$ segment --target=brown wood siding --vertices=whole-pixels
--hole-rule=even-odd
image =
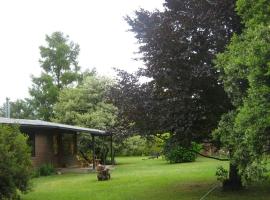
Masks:
[[[39,167],[45,164],[51,164],[55,167],[65,167],[76,166],[78,163],[76,156],[76,153],[67,155],[64,155],[62,151],[63,151],[62,145],[62,134],[56,133],[54,133],[58,135],[58,142],[59,148],[58,153],[59,154],[55,155],[53,147],[53,135],[55,134],[45,133],[35,133],[35,155],[36,156],[32,157],[32,162],[34,167]],[[74,134],[73,139],[75,150],[74,152],[77,152],[77,135]]]
[[[52,162],[51,158],[52,156],[50,140],[48,136],[49,135],[47,135],[43,133],[35,133],[35,155],[36,156],[32,157],[33,166],[38,167],[44,164],[48,164]]]

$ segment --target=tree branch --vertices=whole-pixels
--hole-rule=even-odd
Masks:
[[[203,154],[194,150],[187,149],[187,150],[197,154],[203,157],[204,157],[217,160],[222,161],[229,161],[229,159],[227,158],[220,158],[206,155]]]

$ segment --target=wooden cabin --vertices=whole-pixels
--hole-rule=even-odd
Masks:
[[[32,162],[34,167],[38,167],[45,164],[51,164],[55,167],[58,168],[73,167],[78,165],[77,154],[78,153],[77,146],[77,142],[78,134],[82,133],[86,134],[90,134],[93,138],[96,136],[106,136],[110,135],[109,133],[101,130],[80,127],[63,124],[49,122],[38,120],[15,119],[7,118],[0,118],[0,124],[18,125],[22,133],[29,135],[29,144],[32,150],[31,154],[32,156]],[[93,148],[93,154],[95,151]]]

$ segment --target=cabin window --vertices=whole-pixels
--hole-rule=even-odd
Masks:
[[[28,134],[28,144],[31,148],[31,156],[34,157],[35,157],[35,134],[31,133],[33,134]]]
[[[75,155],[77,154],[77,135],[74,134],[73,136],[72,147],[72,154]]]
[[[59,151],[58,142],[58,135],[53,135],[53,151],[54,155],[58,155]]]
[[[74,155],[75,151],[75,149],[73,139],[73,135],[69,134],[64,134],[63,137],[63,147],[64,155]]]
[[[71,155],[74,155],[75,150],[74,146],[73,137],[72,140],[70,144],[70,151]]]

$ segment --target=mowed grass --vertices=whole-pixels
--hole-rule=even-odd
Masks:
[[[33,191],[23,196],[23,200],[191,200],[198,200],[214,186],[218,183],[215,176],[216,166],[223,165],[228,168],[228,163],[203,158],[199,158],[196,162],[192,163],[178,164],[169,164],[165,161],[161,159],[155,160],[149,159],[143,160],[142,157],[125,157],[116,159],[119,164],[112,172],[112,180],[99,183],[96,178],[96,174],[69,174],[38,178],[33,180]],[[248,200],[270,200],[270,183],[269,181],[259,185],[251,186],[247,189],[240,192],[223,192],[220,187],[213,191],[206,199],[239,200],[243,199]]]

